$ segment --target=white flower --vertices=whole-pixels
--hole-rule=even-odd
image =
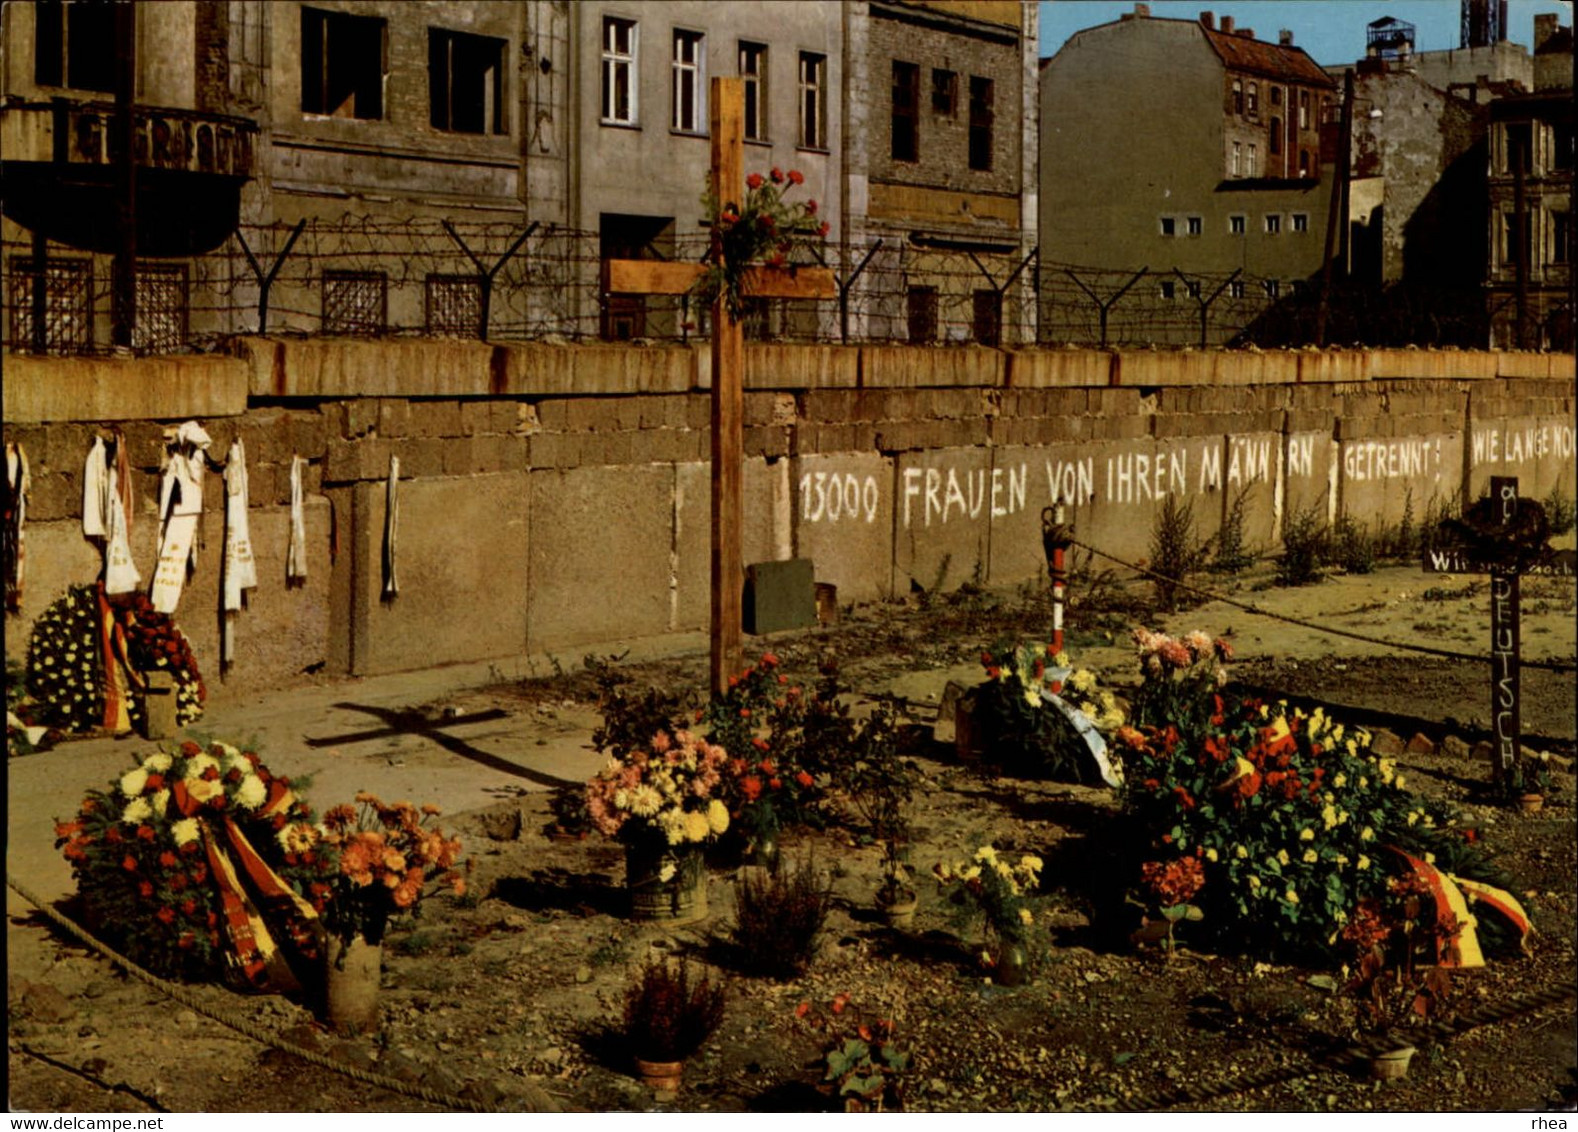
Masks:
[[[685,812],[676,807],[671,807],[663,810],[658,816],[657,823],[670,845],[676,845],[686,840],[687,826]]]
[[[139,796],[135,798],[126,806],[121,818],[123,823],[136,825],[146,821],[152,817],[152,809],[148,799]]]
[[[172,756],[164,752],[157,752],[144,760],[143,765],[149,772],[160,773],[167,772],[173,764]]]
[[[726,831],[729,825],[729,814],[727,808],[721,800],[714,799],[709,802],[707,813],[707,818],[710,829],[715,834],[720,834]]]
[[[1033,914],[1029,908],[1022,908],[1018,911],[1022,923],[1029,925],[1033,923]]]
[[[135,798],[142,794],[148,780],[148,771],[142,767],[137,767],[127,772],[120,780],[120,786],[123,794],[129,798]]]
[[[166,814],[171,792],[167,789],[161,789],[153,794],[150,799],[151,810],[155,817],[162,817]]]
[[[676,874],[677,870],[675,863],[670,859],[665,859],[662,864],[659,873],[659,881],[664,884],[673,879]]]
[[[208,769],[219,770],[220,766],[219,762],[211,756],[205,753],[200,753],[189,758],[186,762],[184,774],[188,780],[200,778]]]
[[[641,817],[651,817],[657,814],[662,805],[663,799],[651,785],[642,784],[635,787],[629,791],[629,808],[631,813]]]
[[[250,810],[255,810],[265,802],[267,797],[267,792],[261,778],[255,774],[250,774],[243,778],[235,794],[235,800],[241,806]]]

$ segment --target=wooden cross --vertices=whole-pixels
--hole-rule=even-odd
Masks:
[[[726,297],[721,294],[713,306],[711,423],[711,683],[714,694],[725,692],[729,676],[742,668],[742,599],[743,577],[741,513],[743,458],[743,339],[741,326],[728,311]],[[736,78],[712,78],[710,88],[711,171],[713,195],[722,207],[743,205],[743,80]],[[604,266],[604,293],[682,295],[690,292],[706,268],[698,264],[610,259]],[[742,291],[751,297],[797,299],[831,298],[837,295],[837,285],[830,269],[805,267],[791,269],[757,266],[746,271]]]
[[[1492,766],[1497,785],[1507,788],[1520,757],[1521,702],[1520,671],[1521,666],[1520,573],[1517,569],[1483,561],[1464,551],[1426,549],[1423,566],[1427,572],[1491,574],[1491,641],[1492,675],[1491,714],[1496,749]],[[1490,477],[1490,494],[1500,527],[1512,523],[1518,511],[1518,481],[1516,477]],[[1574,559],[1572,551],[1562,551],[1522,573],[1573,577]]]

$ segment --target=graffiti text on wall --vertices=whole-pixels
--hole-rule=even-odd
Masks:
[[[1354,482],[1374,480],[1415,477],[1433,473],[1439,477],[1441,466],[1441,445],[1439,439],[1400,439],[1388,441],[1359,441],[1347,443],[1343,453],[1343,471],[1346,478]]]
[[[1471,447],[1473,464],[1504,462],[1517,463],[1553,455],[1569,460],[1573,458],[1575,447],[1574,427],[1567,425],[1544,424],[1504,430],[1499,428],[1473,429]]]
[[[915,511],[922,514],[921,525],[929,527],[933,522],[946,523],[953,517],[976,519],[989,507],[991,517],[1003,517],[1025,509],[1028,467],[1022,462],[1018,468],[1004,467],[960,471],[950,466],[945,473],[939,468],[906,468],[903,472],[903,521],[906,528],[913,524]]]

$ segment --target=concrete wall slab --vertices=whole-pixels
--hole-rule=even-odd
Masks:
[[[813,559],[816,581],[837,585],[840,602],[881,600],[892,596],[894,463],[891,458],[869,453],[805,454],[790,462],[796,556]]]
[[[898,593],[907,593],[912,583],[931,591],[950,591],[967,581],[983,582],[987,573],[992,459],[989,448],[971,447],[900,453],[895,461],[893,586]]]
[[[704,628],[710,623],[711,595],[711,464],[691,462],[673,465],[672,520],[674,542],[671,613],[667,628],[674,631]],[[776,561],[792,558],[791,503],[789,461],[746,458],[742,483],[742,563]]]
[[[399,485],[395,566],[399,593],[391,602],[382,599],[382,553],[387,496],[383,483],[360,483],[353,490],[353,570],[351,664],[356,675],[515,655],[525,650],[531,496],[527,474],[517,472],[459,478],[403,479]]]

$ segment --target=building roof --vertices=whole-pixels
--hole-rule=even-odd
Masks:
[[[1301,48],[1270,43],[1235,34],[1202,27],[1201,31],[1226,66],[1231,69],[1244,71],[1283,81],[1335,87],[1334,81]]]

